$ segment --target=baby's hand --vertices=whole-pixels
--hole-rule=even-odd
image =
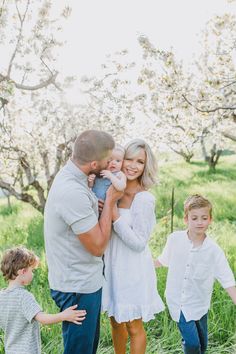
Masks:
[[[107,178],[110,179],[111,177],[112,176],[113,176],[112,172],[108,170],[102,170],[100,173],[100,174],[103,178]]]
[[[63,316],[63,321],[67,321],[72,322],[78,325],[81,325],[83,320],[85,319],[86,311],[84,310],[74,310],[76,309],[78,305],[73,305],[65,310],[61,313]]]
[[[94,185],[94,183],[96,176],[95,174],[90,174],[88,177],[88,185],[91,189]]]

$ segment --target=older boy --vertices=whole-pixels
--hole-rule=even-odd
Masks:
[[[4,345],[6,354],[41,354],[41,349],[39,323],[44,324],[51,324],[63,321],[69,321],[75,324],[80,324],[85,318],[86,311],[79,311],[75,310],[77,305],[72,306],[61,313],[55,314],[49,314],[43,313],[39,305],[32,294],[23,287],[31,283],[33,276],[33,269],[37,266],[38,260],[37,256],[32,252],[22,247],[17,247],[7,250],[4,254],[1,263],[1,270],[5,278],[9,283],[7,288],[0,291],[0,328],[5,331]]]
[[[208,200],[199,195],[192,195],[184,202],[184,220],[187,225],[187,230],[174,232],[168,237],[167,242],[162,253],[155,262],[156,267],[165,266],[169,268],[168,271],[166,289],[166,297],[167,303],[172,319],[178,323],[178,327],[181,333],[184,350],[184,354],[198,354],[205,353],[207,346],[208,337],[207,332],[207,315],[210,305],[211,297],[213,289],[214,280],[217,279],[236,305],[236,292],[234,276],[230,268],[223,251],[215,242],[206,235],[206,231],[212,220],[212,205]]]

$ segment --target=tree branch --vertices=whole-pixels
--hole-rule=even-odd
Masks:
[[[187,103],[198,111],[204,113],[213,113],[220,110],[235,110],[236,108],[236,107],[232,107],[222,106],[216,107],[212,109],[201,109],[196,106],[188,100],[186,96],[182,94],[182,96]]]
[[[223,136],[227,138],[232,140],[232,141],[236,142],[236,135],[230,134],[232,133],[224,132],[223,131]]]
[[[19,34],[18,35],[16,44],[15,49],[10,60],[8,68],[7,76],[10,77],[11,70],[12,68],[13,62],[17,53],[19,45],[20,45],[20,41],[22,36],[23,26],[25,19],[29,6],[30,0],[28,0],[26,6],[25,11],[22,18],[19,9],[17,5],[17,1],[15,1],[15,3],[18,15],[20,22]]]
[[[43,213],[44,208],[36,202],[34,198],[30,195],[26,193],[21,193],[16,191],[9,183],[5,182],[1,179],[0,180],[0,188],[2,188],[6,190],[12,195],[14,196],[19,200],[26,202],[30,204],[36,209],[40,212]]]

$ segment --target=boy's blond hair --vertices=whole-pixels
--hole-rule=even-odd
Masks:
[[[210,201],[202,196],[198,194],[196,194],[191,196],[190,196],[185,200],[184,205],[184,216],[186,217],[188,216],[188,212],[193,209],[197,209],[207,207],[209,210],[209,214],[211,218],[212,216],[212,205]]]
[[[31,266],[35,266],[36,267],[38,265],[39,261],[38,257],[31,251],[25,248],[26,247],[21,247],[17,247],[10,249],[6,250],[3,255],[1,262],[1,271],[4,277],[7,281],[9,280],[13,280],[17,277],[18,273],[19,270],[22,269],[27,268]]]

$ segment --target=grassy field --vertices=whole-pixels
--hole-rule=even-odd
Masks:
[[[166,162],[160,164],[159,183],[158,187],[153,190],[157,200],[157,225],[154,231],[150,244],[154,256],[158,255],[165,244],[166,238],[170,231],[170,216],[171,194],[172,188],[175,187],[175,205],[174,230],[183,228],[183,202],[189,194],[200,193],[209,198],[213,204],[213,213],[214,221],[209,230],[209,234],[215,239],[224,250],[235,274],[236,272],[236,155],[222,158],[215,174],[209,174],[207,166],[202,162],[196,162],[189,165],[179,162],[171,163]],[[28,287],[46,312],[54,312],[58,311],[50,297],[45,259],[43,236],[43,217],[28,205],[15,201],[11,212],[7,207],[5,200],[0,200],[0,251],[13,246],[22,244],[34,250],[41,259],[41,267],[36,271],[33,283]],[[209,315],[209,354],[217,354],[236,353],[236,310],[230,299],[217,282],[214,289],[211,309]],[[167,310],[157,316],[155,320],[149,322],[146,326],[148,341],[147,354],[153,354],[161,353],[176,354],[181,353],[181,343],[176,324],[171,320]],[[43,353],[58,354],[62,353],[61,325],[43,326],[41,330]],[[98,354],[113,353],[109,324],[106,315],[102,315],[101,324],[101,339]],[[166,269],[158,269],[158,289],[163,299],[164,294],[166,275]],[[0,332],[0,354],[4,353],[3,344],[3,334]],[[0,288],[5,286],[4,280],[0,276]]]

